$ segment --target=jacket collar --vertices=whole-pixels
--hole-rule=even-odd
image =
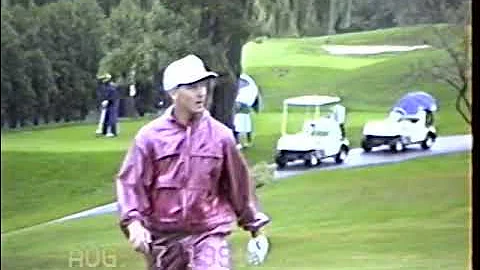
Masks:
[[[165,112],[166,117],[169,122],[174,123],[181,126],[186,128],[188,126],[193,127],[197,127],[199,124],[200,123],[204,121],[209,117],[211,116],[210,112],[208,110],[204,110],[201,116],[197,119],[192,122],[190,122],[187,126],[183,124],[177,120],[174,114],[174,105],[172,105],[166,109]]]

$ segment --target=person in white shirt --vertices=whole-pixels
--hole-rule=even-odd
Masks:
[[[251,112],[252,108],[259,97],[259,91],[257,86],[252,78],[246,74],[241,74],[238,83],[238,93],[235,102],[234,129],[234,134],[237,141],[237,148],[249,147],[252,143],[252,139],[253,127],[251,116]],[[239,136],[245,133],[247,141],[245,145],[242,145]]]

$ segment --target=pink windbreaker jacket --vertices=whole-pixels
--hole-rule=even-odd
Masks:
[[[264,225],[265,221],[255,219],[256,209],[252,184],[246,163],[236,146],[232,131],[216,120],[206,110],[201,118],[188,126],[181,125],[173,116],[170,109],[165,114],[146,125],[138,132],[117,176],[116,184],[121,226],[124,231],[126,226],[135,219],[141,221],[146,228],[161,232],[202,232],[222,228],[228,233],[232,228],[233,222],[237,221],[239,226],[246,230],[253,231]]]

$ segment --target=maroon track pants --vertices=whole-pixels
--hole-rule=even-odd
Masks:
[[[159,235],[153,236],[154,239],[151,245],[151,250],[150,254],[145,255],[148,270],[225,270],[231,270],[231,257],[230,248],[226,238],[229,234],[208,232],[196,235],[183,235],[177,234]]]

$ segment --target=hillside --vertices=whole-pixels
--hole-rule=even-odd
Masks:
[[[431,93],[440,100],[441,108],[451,108],[455,96],[453,91],[429,78],[415,79],[412,75],[414,71],[413,65],[417,63],[423,63],[425,67],[432,66],[433,61],[440,62],[447,61],[446,53],[434,47],[430,49],[401,53],[393,53],[371,56],[336,56],[327,54],[320,46],[327,44],[350,45],[422,45],[425,40],[431,39],[431,29],[426,26],[404,28],[397,28],[339,35],[333,36],[296,39],[262,39],[260,43],[252,42],[245,44],[243,64],[245,71],[254,78],[261,87],[264,94],[266,111],[276,111],[280,109],[282,100],[288,97],[304,94],[328,94],[341,96],[350,110],[363,111],[385,111],[403,94],[413,89],[420,89]],[[425,73],[426,69],[417,72]]]

